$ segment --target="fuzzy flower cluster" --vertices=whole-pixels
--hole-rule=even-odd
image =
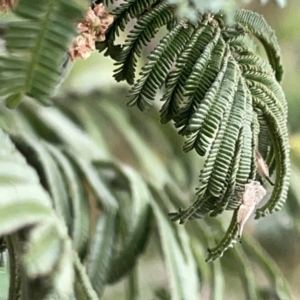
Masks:
[[[0,0],[0,11],[7,12],[8,12],[12,9],[15,4],[15,1],[13,0]]]
[[[91,53],[95,50],[95,41],[105,41],[105,33],[108,27],[113,21],[113,16],[105,12],[105,8],[103,4],[96,4],[93,9],[89,8],[85,16],[82,20],[77,27],[79,34],[73,42],[71,49],[69,51],[69,55],[72,61],[78,58],[85,59],[89,57]]]

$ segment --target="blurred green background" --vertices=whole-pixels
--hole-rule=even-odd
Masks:
[[[269,24],[275,29],[282,51],[283,62],[285,69],[283,85],[289,107],[289,128],[293,162],[292,187],[294,192],[293,197],[300,197],[300,103],[299,99],[300,91],[300,6],[299,0],[287,0],[286,8],[280,8],[271,1],[263,7],[258,0],[254,0],[244,7],[263,14]],[[291,285],[295,299],[300,299],[300,257],[299,253],[300,245],[300,227],[296,216],[291,213],[291,209],[288,205],[284,210],[269,217],[260,220],[252,229],[260,242],[276,261]],[[116,89],[128,87],[123,83],[116,83],[113,78],[113,61],[101,53],[95,53],[85,61],[79,60],[72,66],[69,74],[58,90],[58,94],[72,93],[87,94],[93,90],[104,91],[111,98],[124,103],[124,109],[130,109],[126,107],[127,98],[115,93]],[[141,285],[144,290],[145,300],[153,300],[147,296],[153,288],[157,287],[159,283],[166,281],[165,271],[161,259],[161,255],[154,246],[156,242],[155,236],[152,235],[150,242],[146,250],[146,254],[142,256],[139,268],[141,275]],[[124,291],[122,281],[115,286],[107,287],[103,298],[107,300],[120,299]],[[8,281],[7,268],[0,268],[0,300],[7,299]],[[227,295],[225,299],[240,299],[238,279],[232,275],[231,289],[226,289]],[[145,118],[150,116],[158,119],[158,113],[154,108],[144,114]],[[119,158],[126,161],[128,156],[124,153],[117,153]],[[198,173],[192,175],[197,179]],[[143,114],[137,110],[136,114]],[[202,299],[206,299],[204,293]],[[264,281],[265,277],[260,279]],[[134,163],[131,159],[130,163]]]

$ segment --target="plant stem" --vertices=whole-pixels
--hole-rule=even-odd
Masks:
[[[126,299],[129,300],[138,300],[139,296],[138,281],[138,276],[136,267],[129,272],[128,277],[126,288]]]

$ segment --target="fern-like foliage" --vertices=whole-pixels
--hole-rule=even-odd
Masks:
[[[78,299],[97,299],[102,295],[105,285],[117,281],[133,268],[139,255],[145,247],[151,226],[152,212],[149,201],[150,197],[147,186],[138,173],[130,167],[110,160],[107,156],[103,157],[99,148],[77,127],[62,115],[54,110],[47,112],[32,103],[22,108],[24,117],[31,115],[33,122],[41,122],[39,128],[48,127],[54,137],[61,129],[51,128],[51,122],[66,122],[64,129],[69,128],[69,135],[73,141],[80,139],[82,143],[80,149],[85,152],[85,156],[80,155],[74,147],[71,149],[64,135],[60,136],[55,144],[46,139],[41,142],[34,131],[14,135],[15,127],[6,128],[10,131],[11,141],[7,134],[2,133],[1,139],[5,150],[1,159],[1,187],[2,191],[0,236],[4,237],[13,263],[10,267],[11,277],[9,298],[14,299],[19,295],[27,299],[69,299],[74,296]],[[112,185],[116,192],[112,192],[108,178],[104,173],[108,170],[114,174]],[[125,218],[130,211],[130,220]],[[86,150],[82,146],[86,141]],[[44,111],[45,115],[39,120]]]
[[[61,99],[54,99],[57,108],[43,107],[34,101],[45,103],[62,72],[62,65],[69,41],[75,29],[74,22],[81,16],[83,8],[80,1],[38,1],[19,0],[15,12],[20,19],[7,25],[6,42],[7,52],[0,57],[1,92],[10,107],[18,104],[24,94],[35,99],[26,99],[14,112],[0,105],[0,139],[2,147],[0,154],[0,269],[5,263],[5,251],[9,254],[9,299],[100,299],[106,286],[128,276],[129,299],[137,299],[137,262],[147,245],[150,235],[163,255],[169,286],[154,292],[156,299],[197,300],[204,287],[209,287],[215,300],[223,298],[225,277],[223,273],[229,268],[226,259],[210,264],[205,263],[203,245],[215,246],[210,242],[224,233],[224,238],[214,247],[209,248],[207,262],[216,259],[237,240],[237,210],[241,203],[241,192],[250,179],[263,181],[254,160],[258,151],[276,174],[275,186],[270,201],[258,212],[258,216],[277,210],[285,199],[289,169],[286,124],[286,103],[279,84],[282,74],[279,50],[273,33],[261,17],[246,11],[237,12],[235,25],[227,25],[222,15],[200,15],[197,23],[174,19],[177,7],[160,0],[128,0],[115,9],[116,18],[104,44],[98,44],[117,60],[116,79],[134,83],[137,58],[160,27],[166,25],[169,31],[152,53],[133,89],[131,105],[136,104],[143,110],[152,104],[159,87],[165,85],[161,118],[163,124],[172,120],[185,140],[184,151],[194,150],[202,156],[207,154],[194,204],[190,208],[171,214],[172,218],[183,222],[188,219],[219,215],[227,208],[235,211],[226,233],[219,218],[208,218],[204,226],[197,222],[190,222],[184,227],[170,222],[165,213],[176,207],[182,207],[193,198],[190,193],[197,155],[181,156],[173,126],[160,127],[155,121],[125,110],[116,102],[124,93],[115,89],[114,94],[66,95]],[[258,263],[259,269],[271,281],[266,293],[281,299],[291,299],[288,286],[275,264],[248,235],[243,238],[246,251],[250,253],[249,261],[238,249],[229,253],[238,266],[235,271],[241,279],[246,299],[261,299],[260,284],[256,282],[251,262]],[[133,154],[134,168],[116,158],[116,149],[110,144],[111,136],[106,136],[108,129],[125,141],[118,148]],[[137,25],[129,35],[125,46],[114,45],[115,38],[132,18],[137,18]],[[256,36],[266,49],[268,61],[258,56],[251,35]],[[149,141],[149,136],[164,149],[161,154]],[[299,204],[295,196],[289,208],[298,211]],[[162,162],[167,152],[173,163],[169,166]]]
[[[0,56],[0,95],[5,97],[7,106],[12,107],[17,106],[25,95],[31,96],[42,103],[49,103],[49,99],[61,78],[64,69],[64,65],[68,59],[67,50],[76,31],[76,22],[78,22],[86,9],[87,1],[83,0],[70,1],[64,0],[55,1],[47,0],[42,0],[37,3],[29,0],[19,0],[14,10],[14,12],[18,18],[16,21],[8,22],[5,36],[7,53]]]
[[[44,299],[48,294],[52,292],[51,288],[55,285],[55,296],[62,299],[71,294],[73,287],[73,281],[74,277],[72,256],[69,255],[72,251],[71,241],[68,235],[65,224],[60,218],[58,214],[53,211],[50,197],[45,190],[41,187],[37,173],[27,163],[25,159],[15,146],[7,134],[1,130],[2,149],[0,158],[1,170],[1,206],[0,210],[1,220],[1,236],[6,235],[6,244],[9,250],[10,259],[11,285],[9,299],[16,299],[20,297],[31,299]],[[22,260],[22,267],[17,263]],[[58,284],[63,281],[63,285]]]
[[[160,125],[153,119],[137,114],[132,110],[124,110],[122,95],[125,91],[115,88],[113,94],[94,93],[87,95],[66,95],[61,99],[54,99],[57,108],[39,106],[33,101],[24,101],[16,111],[1,110],[0,126],[8,133],[2,135],[3,156],[0,160],[1,170],[0,183],[2,198],[1,204],[0,251],[10,250],[10,299],[16,299],[30,289],[27,299],[88,299],[100,299],[106,286],[113,284],[125,277],[130,277],[134,287],[139,283],[133,277],[140,256],[146,248],[149,238],[154,239],[154,247],[160,249],[163,256],[169,285],[165,292],[172,299],[197,300],[202,287],[209,286],[213,294],[223,296],[227,276],[223,276],[228,269],[226,258],[207,265],[204,260],[205,253],[203,245],[212,245],[212,240],[225,232],[219,218],[208,218],[204,228],[199,222],[192,222],[183,227],[170,222],[166,214],[172,208],[185,205],[187,198],[192,200],[191,186],[191,174],[195,173],[197,155],[181,155],[181,151],[174,152],[179,143],[174,128],[167,125],[159,132]],[[246,299],[259,299],[259,283],[253,284],[254,272],[247,257],[236,251],[229,251],[233,261],[237,261],[239,266],[235,271],[241,277]],[[270,292],[284,298],[290,298],[287,284],[271,259],[266,259],[259,267],[270,281]],[[111,128],[115,135],[123,137],[126,141],[116,147],[134,158],[135,168],[131,167],[116,158],[111,136],[106,129]],[[251,253],[251,262],[260,262],[263,251],[259,245],[252,247],[253,243],[246,234],[243,239],[244,248]],[[209,260],[214,259],[222,252],[222,248],[211,248]],[[174,163],[168,166],[161,160],[167,152]],[[151,144],[151,138],[154,144],[162,143],[164,148],[159,151]],[[228,236],[223,245],[229,245],[233,242]],[[231,229],[237,225],[232,221]],[[37,210],[39,206],[46,211]],[[147,139],[143,138],[148,131]]]
[[[280,83],[283,71],[278,43],[274,32],[260,15],[246,10],[236,11],[234,24],[227,25],[224,13],[220,12],[214,15],[198,13],[198,21],[193,23],[185,19],[179,20],[174,17],[176,7],[164,1],[127,1],[114,11],[115,21],[108,33],[107,53],[116,59],[115,79],[119,81],[124,80],[133,85],[130,94],[132,98],[129,102],[130,106],[136,105],[143,111],[155,101],[158,90],[163,87],[163,105],[160,111],[162,124],[173,120],[180,133],[186,138],[182,149],[187,152],[195,149],[198,154],[206,157],[204,166],[200,172],[199,182],[194,203],[187,209],[181,209],[176,213],[171,213],[172,220],[182,223],[192,218],[203,218],[208,215],[215,216],[226,210],[237,210],[242,202],[241,192],[250,180],[264,180],[257,171],[256,152],[260,152],[272,171],[276,170],[275,186],[267,203],[256,211],[256,218],[272,213],[281,208],[286,199],[290,174],[289,149],[287,127],[287,104]],[[134,83],[137,59],[141,54],[141,47],[149,43],[160,27],[167,25],[168,31],[149,56],[140,73],[140,77]],[[237,221],[235,212],[230,226],[224,238],[214,250],[209,251],[209,260],[220,256],[237,238]],[[123,30],[130,19],[136,19],[136,24],[128,34],[124,45],[116,45],[112,42],[120,30]],[[267,60],[258,53],[254,37],[258,40],[266,51]]]

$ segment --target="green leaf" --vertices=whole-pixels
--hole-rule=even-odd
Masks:
[[[75,152],[67,149],[65,152],[71,160],[74,165],[80,170],[80,174],[85,178],[89,186],[92,190],[96,197],[99,202],[99,204],[103,206],[107,211],[114,212],[118,209],[118,205],[117,201],[112,193],[109,189],[104,181],[99,174],[94,166],[87,160],[83,158],[78,156]]]
[[[264,47],[266,51],[269,60],[275,72],[277,81],[281,82],[283,74],[283,68],[281,60],[280,49],[275,33],[267,23],[264,18],[260,15],[256,13],[246,10],[238,10],[235,16],[235,20],[242,25],[244,30],[253,34],[257,38],[258,38]]]
[[[147,176],[152,181],[161,184],[168,181],[170,177],[162,161],[152,150],[141,134],[135,130],[129,121],[129,117],[119,108],[115,106],[107,105],[103,105],[102,109],[106,115],[117,129],[124,137],[129,144],[139,162]]]
[[[76,298],[82,300],[97,300],[100,298],[98,298],[96,293],[93,289],[88,276],[84,267],[80,261],[80,260],[76,252],[73,252],[74,265],[75,273],[75,279],[74,286]]]
[[[161,121],[163,124],[168,122],[176,116],[181,108],[184,102],[183,98],[184,86],[186,81],[192,70],[193,66],[199,57],[199,53],[202,52],[205,45],[204,40],[209,41],[213,32],[213,28],[209,26],[206,27],[202,26],[197,29],[193,34],[190,39],[186,44],[181,54],[176,61],[175,69],[170,72],[168,77],[166,81],[166,91],[160,101],[165,101],[161,109]]]
[[[86,248],[89,237],[89,206],[87,200],[88,196],[82,185],[82,181],[75,167],[71,164],[70,160],[66,157],[62,151],[50,144],[45,144],[48,150],[52,156],[56,161],[64,179],[66,187],[66,190],[70,199],[70,209],[72,218],[71,219],[70,230],[74,248],[80,254],[84,252]]]
[[[52,95],[55,88],[59,82],[64,69],[64,64],[67,59],[67,51],[71,41],[75,34],[76,27],[75,23],[83,14],[87,2],[83,0],[70,1],[64,0],[55,1],[51,0],[44,0],[34,3],[29,0],[19,0],[13,13],[22,18],[15,22],[9,23],[7,33],[5,37],[8,54],[0,56],[1,75],[0,86],[1,84],[0,95],[9,97],[6,104],[10,107],[18,105],[21,100],[22,95],[28,95],[45,104],[49,103],[48,96]]]
[[[69,147],[77,153],[83,154],[85,158],[89,160],[96,159],[100,159],[107,158],[106,153],[100,148],[97,145],[83,130],[62,112],[57,109],[53,107],[43,107],[37,104],[32,101],[27,101],[24,104],[29,113],[25,114],[27,119],[31,120],[34,115],[37,120],[31,125],[37,130],[41,126],[50,131],[52,138],[57,137],[58,139],[64,146]],[[43,132],[38,134],[40,136],[44,134],[44,130]],[[46,137],[43,138],[47,139]]]
[[[212,261],[222,256],[226,250],[230,247],[232,247],[235,242],[236,244],[238,230],[237,221],[237,210],[236,210],[233,215],[229,226],[225,234],[215,247],[208,249],[208,254],[206,260],[207,262]]]
[[[171,67],[178,54],[181,52],[185,44],[189,39],[194,29],[194,27],[190,24],[186,26],[185,21],[182,21],[160,41],[158,46],[154,49],[148,57],[149,61],[144,65],[140,73],[141,77],[132,88],[130,92],[133,97],[128,103],[129,106],[137,105],[142,111],[149,107],[152,103],[154,101],[157,90],[162,86],[165,81]]]
[[[251,237],[247,236],[245,240],[246,249],[251,255],[253,260],[257,262],[259,266],[264,272],[271,282],[270,285],[272,289],[276,293],[278,298],[287,300],[292,298],[290,287],[277,265],[264,249]]]
[[[67,193],[65,184],[62,177],[57,165],[43,145],[33,138],[28,135],[18,136],[13,137],[14,142],[18,148],[23,154],[27,156],[28,163],[32,165],[38,172],[41,179],[41,182],[48,191],[50,195],[53,200],[53,205],[56,210],[64,219],[69,226],[71,220],[70,211],[70,205]]]
[[[137,172],[128,166],[123,166],[111,163],[102,163],[99,161],[94,163],[100,168],[105,166],[113,168],[117,173],[120,176],[127,182],[131,201],[129,210],[130,216],[127,223],[121,211],[120,214],[120,219],[124,222],[120,222],[121,228],[119,230],[121,233],[123,241],[119,251],[115,253],[111,261],[110,270],[107,281],[110,283],[114,283],[135,266],[138,257],[144,250],[149,237],[151,220],[152,220],[152,211],[149,202],[150,194],[147,185]],[[125,223],[127,228],[121,225]]]
[[[107,282],[113,254],[114,252],[114,247],[116,231],[116,217],[114,213],[110,213],[104,214],[103,212],[98,218],[96,226],[95,231],[89,253],[85,265],[86,265],[87,273],[90,279],[91,283],[98,295],[100,297]]]
[[[143,0],[137,1],[133,0],[126,0],[115,8],[112,12],[114,16],[114,21],[112,26],[108,30],[107,36],[107,40],[103,46],[103,43],[96,44],[96,48],[100,51],[108,48],[105,55],[109,55],[114,59],[118,59],[119,55],[120,55],[121,49],[120,45],[114,45],[113,43],[117,36],[119,36],[119,30],[123,31],[130,20],[130,18],[138,17],[145,9],[149,8],[153,5],[159,1],[157,0]],[[105,1],[107,6],[109,1]],[[112,4],[115,0],[111,0]],[[102,45],[103,49],[100,49]]]
[[[15,248],[14,241],[14,237],[12,236],[8,236],[6,237],[6,241],[9,257],[9,268],[10,272],[9,291],[9,299],[14,300],[20,299],[19,298],[19,297],[21,290],[21,276],[20,271],[21,273],[20,266],[20,262],[19,264],[20,259]]]
[[[199,288],[199,284],[196,271],[196,263],[190,249],[190,244],[189,237],[184,228],[177,228],[178,232],[178,238],[177,240],[174,232],[175,228],[168,220],[158,204],[156,202],[162,203],[166,202],[163,195],[153,187],[151,187],[151,191],[155,200],[152,204],[154,210],[154,214],[158,223],[158,228],[160,233],[162,249],[165,257],[165,261],[168,275],[170,279],[170,284],[171,298],[175,300],[194,299],[198,299]]]
[[[118,58],[116,65],[121,65],[115,70],[115,74],[114,76],[117,81],[126,80],[129,84],[133,84],[135,68],[136,68],[136,56],[140,56],[142,44],[147,45],[156,33],[158,28],[164,25],[171,20],[173,15],[171,10],[169,6],[165,3],[159,3],[156,7],[150,10],[148,14],[146,14],[140,18],[126,41],[126,43],[121,53]]]
[[[24,288],[29,292],[28,296],[36,295],[40,295],[39,299],[42,299],[52,290],[60,297],[70,296],[72,292],[72,282],[73,278],[72,259],[69,255],[71,252],[71,243],[64,223],[56,214],[52,208],[50,197],[42,187],[36,173],[27,163],[25,159],[15,147],[6,134],[0,130],[0,138],[2,145],[2,150],[0,154],[0,169],[4,171],[0,174],[0,188],[1,192],[0,213],[0,236],[7,235],[13,235],[13,244],[9,244],[9,248],[12,252],[10,255],[12,261],[15,254],[21,258],[20,263],[23,270],[21,280],[22,291]],[[21,172],[16,175],[16,180],[14,181],[13,173],[8,177],[8,170],[5,171],[11,161],[14,161],[14,163]],[[12,297],[19,291],[18,282],[17,285],[13,285],[9,293]],[[44,288],[43,284],[39,285],[33,284],[36,280],[43,278],[42,282],[47,281],[48,289]],[[13,274],[17,274],[17,270],[14,266]],[[16,263],[11,261],[12,268]]]
[[[237,267],[238,275],[241,279],[242,285],[243,283],[246,299],[251,300],[255,300],[259,299],[257,294],[257,290],[255,280],[254,270],[253,269],[250,262],[243,252],[239,247],[234,248],[235,253],[231,252],[232,256],[232,261],[234,261],[238,262]]]
[[[133,98],[129,103],[143,110],[153,102],[159,89],[165,84],[162,100],[166,101],[160,112],[162,122],[174,121],[181,135],[187,137],[182,150],[187,151],[194,149],[201,157],[210,151],[200,175],[200,183],[196,193],[196,199],[190,207],[177,213],[171,213],[172,220],[182,223],[186,220],[194,218],[202,218],[208,214],[215,216],[226,210],[236,210],[241,202],[241,197],[235,191],[258,177],[255,154],[258,149],[262,149],[272,172],[276,168],[276,181],[272,196],[266,205],[257,210],[257,217],[265,215],[281,208],[287,197],[289,170],[289,161],[286,120],[287,116],[287,104],[280,83],[283,72],[279,46],[274,32],[262,17],[249,11],[241,10],[236,13],[234,23],[227,22],[222,14],[203,14],[198,7],[198,21],[191,24],[184,19],[175,19],[172,5],[160,3],[149,11],[142,5],[132,18],[137,18],[137,24],[129,33],[122,52],[117,62],[116,80],[126,79],[132,84],[135,74],[136,58],[140,53],[143,43],[145,46],[156,33],[156,27],[162,27],[168,22],[168,33],[160,40],[155,48],[150,54],[140,73],[141,77],[136,82],[131,91]],[[265,47],[268,59],[261,57],[256,46],[257,40]],[[232,238],[226,239],[219,256],[231,242]],[[261,141],[268,132],[271,140]],[[169,23],[169,18],[173,19],[173,24]],[[116,119],[115,114],[111,113],[112,118]],[[121,123],[119,117],[115,123]],[[128,131],[123,135],[128,136]]]

